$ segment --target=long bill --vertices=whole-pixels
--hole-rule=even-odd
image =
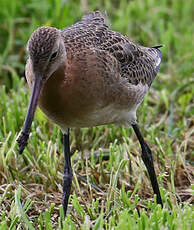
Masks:
[[[19,147],[19,152],[21,155],[23,151],[27,144],[27,143],[29,136],[31,126],[34,116],[34,115],[38,102],[43,86],[44,82],[40,76],[35,76],[35,78],[34,82],[31,96],[26,117],[25,119],[23,131],[21,133],[18,139],[17,140]]]

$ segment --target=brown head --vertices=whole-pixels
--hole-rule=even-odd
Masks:
[[[34,80],[31,98],[29,103],[27,115],[25,120],[23,132],[18,139],[19,148],[19,152],[22,153],[27,143],[28,138],[31,125],[40,95],[45,83],[52,74],[62,65],[63,65],[66,59],[66,51],[64,43],[61,34],[60,30],[50,27],[40,27],[32,34],[28,42],[27,50],[29,54],[29,58],[32,65]]]

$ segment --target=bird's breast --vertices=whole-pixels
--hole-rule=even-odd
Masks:
[[[85,127],[92,126],[109,123],[113,122],[113,119],[109,117],[111,110],[109,110],[109,114],[107,114],[108,110],[106,109],[107,103],[104,97],[103,84],[101,80],[94,71],[93,74],[81,66],[77,63],[75,64],[71,63],[70,65],[63,66],[56,71],[48,80],[43,88],[39,103],[40,107],[47,116],[56,123],[62,127]]]

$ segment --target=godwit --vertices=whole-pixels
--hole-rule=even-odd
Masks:
[[[161,59],[161,55],[160,46],[150,47],[144,47],[133,43],[129,38],[109,29],[105,22],[105,16],[99,12],[95,12],[85,15],[80,21],[73,25],[62,30],[50,27],[40,27],[32,34],[28,42],[27,48],[29,56],[26,66],[26,76],[28,84],[32,92],[27,114],[25,121],[23,131],[18,139],[19,151],[21,154],[27,144],[29,133],[35,110],[38,104],[44,113],[53,121],[60,126],[64,137],[64,153],[65,161],[64,166],[63,189],[63,195],[62,202],[65,216],[67,209],[68,202],[72,181],[72,171],[70,155],[69,134],[69,128],[78,127],[88,127],[113,123],[117,125],[122,125],[133,128],[141,146],[142,152],[142,158],[148,171],[153,189],[157,197],[157,203],[162,206],[162,201],[153,163],[152,153],[144,139],[138,127],[136,119],[136,110],[143,100],[145,95],[149,89],[160,67]]]

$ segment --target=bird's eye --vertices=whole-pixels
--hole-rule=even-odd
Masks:
[[[57,51],[55,52],[51,55],[50,60],[51,60],[55,59],[58,53]]]

